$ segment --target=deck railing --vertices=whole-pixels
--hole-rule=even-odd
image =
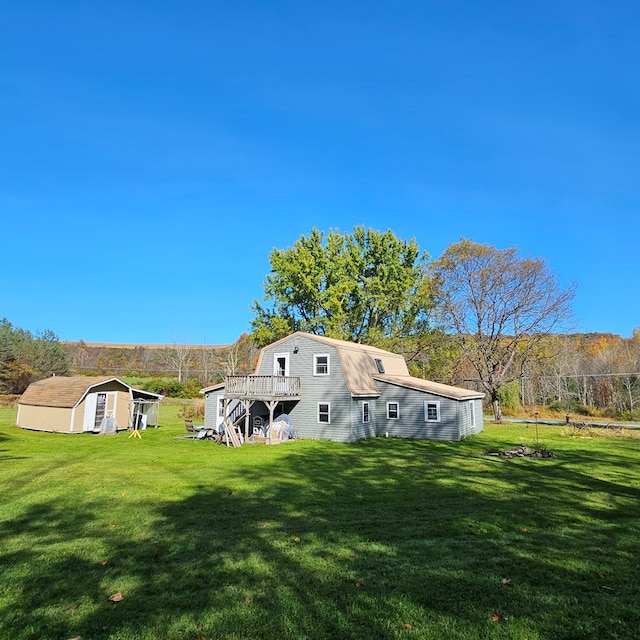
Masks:
[[[300,377],[274,376],[260,376],[252,375],[250,376],[227,376],[225,388],[225,396],[240,398],[262,397],[285,396],[300,396]]]

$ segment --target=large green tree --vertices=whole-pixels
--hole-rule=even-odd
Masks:
[[[427,330],[432,303],[431,289],[426,264],[427,254],[421,253],[415,240],[401,240],[390,231],[382,232],[356,225],[352,233],[343,233],[331,229],[328,234],[314,228],[309,235],[302,235],[289,249],[273,249],[270,255],[271,272],[265,278],[263,304],[256,300],[252,307],[256,317],[252,320],[253,339],[262,346],[297,330],[370,344],[383,345],[399,338],[419,335]]]
[[[521,258],[513,247],[505,250],[463,239],[458,243],[450,245],[441,257],[429,266],[434,280],[438,308],[445,326],[457,334],[461,342],[463,355],[472,363],[479,380],[491,399],[495,419],[499,422],[502,418],[499,389],[521,376],[528,359],[539,350],[540,343],[551,333],[562,330],[564,323],[571,318],[570,304],[574,295],[574,285],[562,288],[544,260],[539,258]]]

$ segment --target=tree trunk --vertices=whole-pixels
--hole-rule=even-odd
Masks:
[[[502,414],[501,410],[500,401],[497,392],[492,392],[491,394],[493,411],[494,413],[494,418],[495,422],[502,422]]]

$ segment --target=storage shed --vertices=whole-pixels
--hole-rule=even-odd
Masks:
[[[134,426],[144,428],[158,425],[158,408],[163,396],[134,388],[115,377],[54,376],[32,383],[24,392],[18,402],[17,426],[27,429],[66,433],[80,433],[84,432],[101,433],[115,432]]]

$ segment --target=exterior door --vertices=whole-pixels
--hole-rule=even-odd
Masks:
[[[111,429],[116,427],[116,408],[117,394],[114,392],[101,392],[88,395],[85,401],[85,410],[83,420],[83,431],[100,431],[103,427]]]
[[[284,378],[289,376],[289,353],[274,354],[274,363],[273,372],[276,377],[274,380],[274,394],[285,393],[287,382]],[[278,378],[282,378],[281,382]]]
[[[223,424],[224,420],[224,396],[219,394],[216,398],[216,415],[215,428],[216,432],[220,433],[222,429],[221,428]]]
[[[279,376],[289,376],[289,353],[281,353],[279,354],[274,354],[274,367],[273,371],[274,375]]]
[[[99,430],[101,427],[105,419],[107,408],[107,393],[98,393],[96,400],[96,408],[94,420],[93,430]]]
[[[83,431],[93,431],[95,423],[96,410],[97,406],[97,393],[92,393],[87,396],[85,400],[85,406],[83,420]]]

